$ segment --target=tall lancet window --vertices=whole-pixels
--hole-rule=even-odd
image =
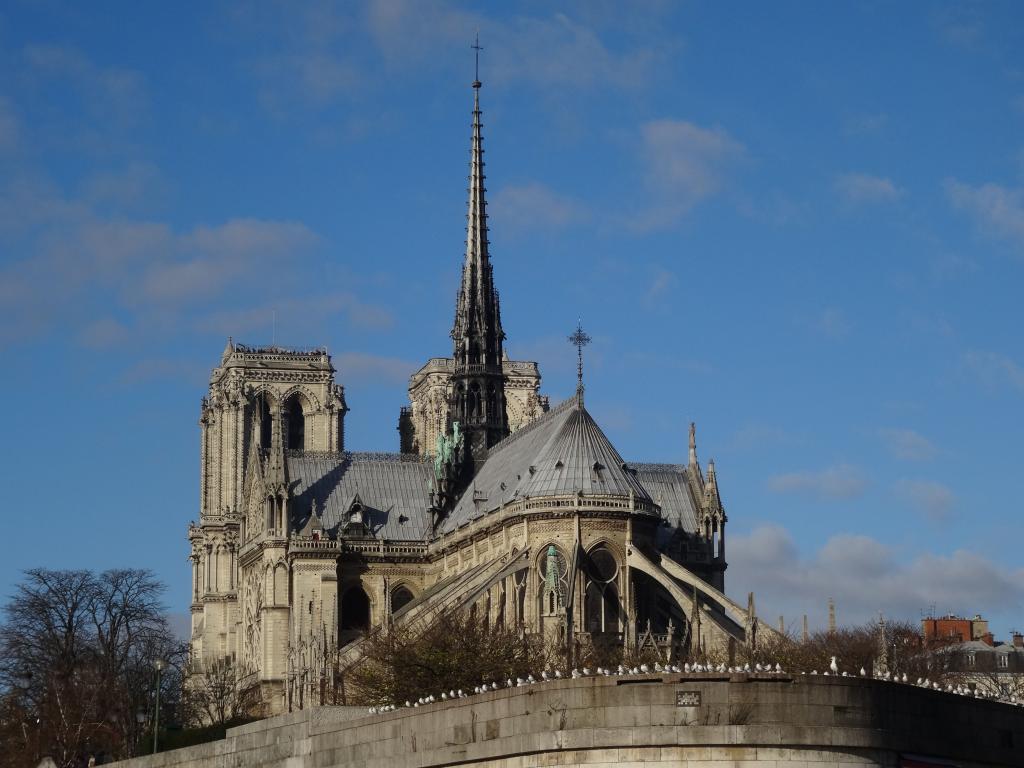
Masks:
[[[298,395],[294,395],[286,402],[287,422],[287,449],[292,450],[303,450],[305,446],[305,415],[301,399]]]
[[[587,631],[593,634],[620,632],[619,621],[620,609],[617,584],[619,570],[614,556],[605,546],[600,546],[589,552],[587,566],[587,585],[585,594],[584,619]]]
[[[272,437],[272,418],[269,401],[264,393],[259,396],[260,420],[260,447],[266,450],[270,448]]]
[[[568,568],[565,556],[554,545],[550,545],[540,559],[538,565],[541,578],[541,614],[550,616],[559,614],[565,605],[565,599],[568,589]]]

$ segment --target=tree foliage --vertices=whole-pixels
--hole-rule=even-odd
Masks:
[[[570,666],[595,668],[600,666],[613,668],[620,664],[654,663],[659,657],[655,650],[624,649],[621,642],[596,642],[589,638],[574,647],[572,661],[561,643],[525,633],[522,626],[495,625],[473,611],[452,611],[424,631],[421,627],[379,629],[368,637],[364,654],[357,666],[346,675],[347,700],[351,703],[374,705],[415,701],[419,698],[459,689],[470,692],[480,684],[498,682],[501,686],[508,680],[557,669],[568,675]]]
[[[524,634],[519,627],[497,626],[471,612],[456,611],[445,615],[422,633],[413,628],[379,629],[367,638],[365,655],[350,676],[353,699],[359,703],[374,704],[413,701],[422,696],[461,689],[468,691],[483,683],[525,676],[544,668],[548,660],[546,649],[541,642]]]
[[[895,621],[882,626],[876,622],[838,627],[833,631],[818,631],[810,634],[806,640],[788,634],[762,633],[754,651],[742,646],[738,648],[738,663],[772,665],[778,664],[788,672],[823,673],[830,668],[831,660],[835,657],[840,670],[857,676],[862,668],[868,675],[885,667],[891,674],[906,675],[912,682],[922,677],[938,682],[950,679],[955,653],[946,640],[935,640],[926,644],[918,627],[911,622]],[[704,659],[714,662],[727,661],[721,651]]]
[[[3,610],[3,622],[0,626],[0,693],[3,697],[3,734],[15,739],[0,761],[9,766],[33,765],[45,754],[61,766],[77,764],[92,755],[124,757],[133,755],[152,716],[156,658],[169,663],[161,676],[162,717],[168,718],[176,706],[184,649],[174,640],[160,600],[164,587],[148,570],[116,569],[97,574],[90,571],[29,569]]]
[[[185,722],[192,725],[221,726],[234,718],[248,714],[243,707],[236,680],[236,669],[229,656],[209,661],[200,668],[193,662],[186,667],[184,687],[182,693],[182,716]]]

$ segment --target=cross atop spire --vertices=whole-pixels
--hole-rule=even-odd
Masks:
[[[475,77],[473,85],[473,89],[479,89],[482,84],[479,77],[479,57],[480,53],[483,49],[479,42],[479,32],[476,33],[475,43],[471,47],[475,52]]]
[[[572,344],[577,347],[578,360],[577,373],[577,392],[580,393],[583,389],[583,347],[591,343],[592,338],[584,332],[579,318],[577,328],[573,334],[568,337],[568,341]]]

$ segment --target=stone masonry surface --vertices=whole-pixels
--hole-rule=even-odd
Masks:
[[[246,768],[253,765],[274,768],[426,768],[457,765],[514,768],[615,764],[619,768],[649,765],[700,767],[865,765],[898,767],[907,755],[939,765],[1024,767],[1024,708],[869,679],[834,677],[743,674],[665,675],[626,677],[596,677],[540,683],[371,716],[361,707],[323,707],[274,717],[234,729],[221,741],[122,762],[122,768]]]

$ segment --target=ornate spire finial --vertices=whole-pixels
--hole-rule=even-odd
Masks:
[[[473,84],[473,89],[479,89],[482,84],[479,77],[479,57],[480,53],[483,49],[479,44],[479,31],[477,31],[474,44],[470,46],[475,52],[475,78]]]
[[[688,460],[690,465],[695,467],[697,465],[696,442],[696,434],[695,423],[691,421],[689,428],[689,451]]]
[[[582,353],[583,347],[589,344],[593,339],[585,333],[582,327],[581,320],[579,318],[577,328],[573,334],[568,337],[569,342],[577,347],[578,358],[577,375],[577,393],[583,392],[583,358]]]

